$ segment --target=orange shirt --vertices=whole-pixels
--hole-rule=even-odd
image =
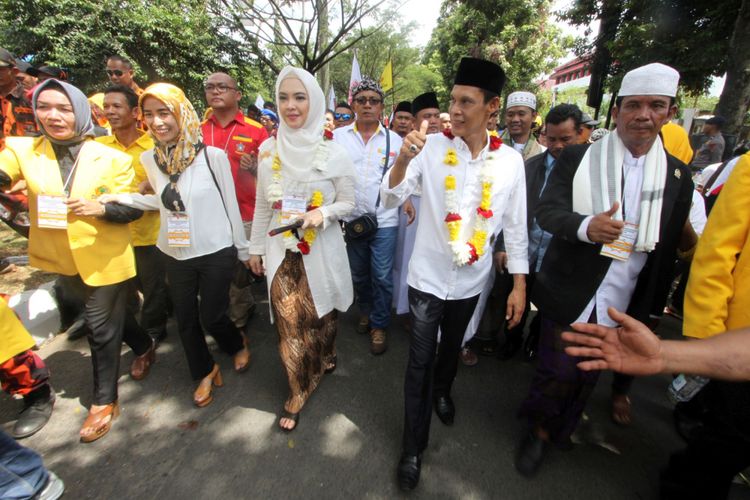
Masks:
[[[243,155],[250,153],[257,155],[259,146],[268,136],[264,127],[259,123],[245,116],[239,110],[235,116],[226,126],[222,127],[212,113],[202,124],[203,141],[207,145],[221,149],[227,154],[232,170],[236,193],[241,215],[243,221],[252,221],[254,213],[256,196],[256,177],[251,172],[240,167],[240,160]]]

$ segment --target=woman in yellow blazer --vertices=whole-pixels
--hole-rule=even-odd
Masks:
[[[32,96],[32,105],[42,136],[38,138],[15,138],[6,142],[6,149],[0,153],[0,186],[25,179],[28,187],[30,216],[29,259],[31,265],[50,272],[59,273],[66,287],[83,289],[87,297],[85,314],[90,333],[88,339],[91,351],[94,377],[94,395],[92,407],[80,433],[82,442],[91,442],[106,434],[119,413],[117,390],[120,352],[123,336],[141,362],[133,364],[142,367],[153,361],[154,344],[126,308],[127,280],[135,275],[134,260],[127,223],[138,218],[143,212],[118,205],[104,206],[94,200],[103,193],[129,192],[133,176],[130,157],[94,141],[90,107],[84,94],[72,85],[52,79],[39,84]]]
[[[691,266],[691,273],[685,296],[683,334],[688,337],[703,338],[740,328],[750,326],[750,153],[746,153],[738,162],[724,186],[715,204],[698,244]]]

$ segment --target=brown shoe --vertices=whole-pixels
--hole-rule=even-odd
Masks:
[[[109,432],[113,422],[119,415],[120,411],[118,402],[116,401],[106,405],[95,413],[90,411],[80,431],[80,441],[84,443],[89,443],[99,439]]]
[[[375,328],[370,331],[371,342],[370,340],[370,350],[373,355],[377,355],[381,354],[387,350],[386,333],[384,329]]]
[[[131,362],[130,373],[132,379],[138,381],[143,380],[148,375],[151,366],[155,361],[155,356],[156,342],[151,338],[152,345],[145,353],[137,357]]]
[[[365,315],[360,317],[359,321],[356,328],[357,333],[361,334],[365,334],[369,332],[369,316]]]
[[[244,335],[242,335],[243,339],[243,346],[241,350],[234,354],[234,368],[236,372],[240,373],[244,372],[248,369],[251,356],[248,346],[247,337]]]
[[[468,366],[473,366],[477,365],[478,361],[478,356],[470,347],[466,346],[461,349],[459,354],[459,358],[463,365]]]
[[[218,364],[214,364],[212,371],[207,376],[202,379],[194,393],[193,397],[195,406],[204,407],[211,403],[213,399],[212,393],[213,387],[223,387],[223,380]]]

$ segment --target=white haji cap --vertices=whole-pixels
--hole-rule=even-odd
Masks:
[[[659,63],[652,63],[627,72],[623,78],[618,96],[649,95],[658,95],[672,97],[676,96],[680,76],[678,71],[666,65]]]
[[[515,106],[526,106],[532,109],[532,110],[536,110],[536,99],[535,95],[529,92],[523,91],[517,91],[519,92],[514,92],[509,95],[507,100],[506,109]]]

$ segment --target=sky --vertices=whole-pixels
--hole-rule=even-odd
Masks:
[[[420,27],[414,31],[411,38],[413,44],[423,47],[428,43],[433,29],[437,23],[441,0],[404,0],[399,10],[404,24],[414,20]],[[572,0],[554,0],[552,10],[554,24],[558,26],[565,35],[583,36],[584,27],[575,27],[556,19],[554,13],[562,10],[570,4]],[[719,96],[724,86],[724,77],[714,79],[709,95]],[[592,28],[594,34],[598,29],[598,21]],[[570,59],[575,56],[571,52]]]

